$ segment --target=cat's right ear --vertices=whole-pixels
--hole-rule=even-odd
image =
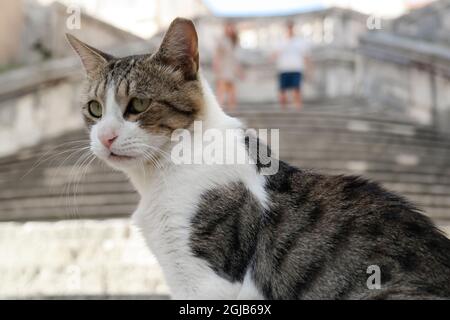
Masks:
[[[164,37],[160,47],[157,53],[157,55],[162,62],[175,68],[182,71],[186,79],[190,79],[195,78],[199,68],[198,38],[195,27],[192,21],[184,18],[176,18],[170,25]]]
[[[66,37],[69,43],[74,50],[80,58],[88,77],[91,78],[95,76],[98,72],[106,63],[114,57],[101,51],[86,44],[78,39],[74,36],[70,34],[66,33]]]

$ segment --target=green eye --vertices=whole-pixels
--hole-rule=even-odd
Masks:
[[[99,102],[92,100],[94,101],[90,101],[88,105],[88,110],[91,116],[95,117],[96,118],[100,118],[102,115],[102,107]]]
[[[128,109],[128,112],[132,114],[138,114],[143,112],[147,109],[150,104],[150,101],[147,99],[132,98],[130,102],[127,109]]]

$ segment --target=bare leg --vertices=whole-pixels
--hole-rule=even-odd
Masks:
[[[225,99],[226,88],[223,80],[217,80],[216,87],[216,93],[218,102],[221,107],[224,107]]]
[[[235,87],[233,83],[229,82],[227,87],[228,91],[228,95],[230,110],[235,110],[237,105],[236,92],[236,91]]]
[[[286,91],[280,91],[279,94],[279,102],[282,110],[285,110],[286,108],[287,100]]]
[[[298,110],[301,110],[303,106],[302,96],[301,93],[300,89],[295,89],[294,91],[293,89],[293,94],[294,102]]]

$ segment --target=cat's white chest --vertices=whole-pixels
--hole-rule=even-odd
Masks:
[[[242,283],[232,283],[219,276],[211,269],[206,261],[195,256],[189,245],[191,230],[191,220],[197,209],[197,204],[205,188],[204,181],[199,181],[201,175],[181,171],[177,174],[172,173],[170,177],[161,177],[161,181],[153,183],[147,186],[148,192],[143,193],[142,198],[137,209],[133,215],[133,221],[141,230],[148,245],[160,263],[171,291],[172,297],[186,299],[236,299],[242,287]],[[183,183],[177,183],[178,179],[182,179]]]

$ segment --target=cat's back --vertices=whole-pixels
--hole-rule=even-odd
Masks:
[[[441,296],[450,297],[450,240],[437,230],[431,221],[405,200],[374,183],[354,176],[328,176],[298,169],[281,162],[279,172],[275,175],[268,177],[266,187],[270,198],[271,206],[257,256],[257,261],[270,266],[273,271],[272,279],[260,275],[261,282],[267,296],[273,298],[383,298],[407,296]],[[371,274],[372,270],[380,270],[381,290],[368,290],[367,280]]]

